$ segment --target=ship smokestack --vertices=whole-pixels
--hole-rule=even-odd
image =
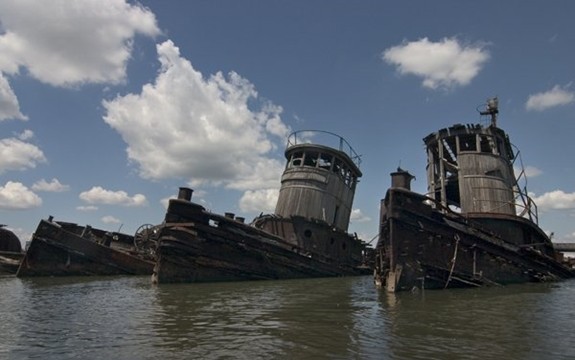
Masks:
[[[416,178],[408,172],[398,167],[397,171],[390,174],[392,179],[392,188],[402,188],[407,190],[411,190],[411,181]]]
[[[181,187],[179,188],[178,199],[183,200],[191,201],[193,190],[189,188],[183,187]]]

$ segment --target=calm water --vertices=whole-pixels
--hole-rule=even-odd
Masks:
[[[210,284],[151,285],[148,277],[100,278],[52,278],[25,280],[9,277],[0,278],[0,359],[319,359],[575,359],[575,306],[575,281],[552,284],[529,284],[502,288],[432,291],[391,295],[376,290],[368,277]]]

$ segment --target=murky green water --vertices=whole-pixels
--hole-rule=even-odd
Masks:
[[[373,286],[371,277],[367,277],[253,282],[215,284],[151,285],[148,277],[101,278],[52,278],[25,280],[10,277],[0,278],[0,359],[349,359],[575,359],[572,341],[575,337],[575,281],[550,284],[530,284],[501,288],[434,291],[393,295],[378,291]]]

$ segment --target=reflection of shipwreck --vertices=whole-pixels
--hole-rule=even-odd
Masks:
[[[410,191],[411,174],[401,169],[392,174],[392,185],[381,204],[380,237],[376,250],[375,283],[391,292],[422,288],[473,287],[488,285],[557,280],[575,276],[573,270],[562,263],[549,238],[537,225],[537,209],[524,188],[520,188],[512,167],[517,158],[506,133],[496,126],[497,100],[493,98],[481,114],[491,116],[491,125],[456,125],[431,134],[424,139],[428,158],[427,170],[428,196]]]
[[[359,169],[359,157],[342,137],[323,132],[314,132],[314,135],[326,135],[338,141],[337,148],[303,142],[297,137],[308,134],[301,132],[290,135],[285,153],[287,160],[275,213],[271,215],[260,215],[250,224],[245,224],[244,219],[231,214],[220,215],[212,213],[196,203],[191,202],[192,190],[185,188],[180,189],[179,198],[170,200],[166,216],[158,235],[157,259],[153,277],[154,282],[203,282],[340,276],[365,274],[368,268],[364,266],[365,244],[354,236],[347,233],[356,185],[361,173]]]
[[[24,257],[17,272],[17,277],[48,276],[117,275],[148,275],[152,273],[153,265],[153,255],[147,242],[141,242],[142,236],[151,239],[151,228],[140,228],[135,237],[117,232],[110,232],[94,228],[90,226],[82,226],[72,223],[53,221],[51,217],[47,220],[41,220],[33,235]]]

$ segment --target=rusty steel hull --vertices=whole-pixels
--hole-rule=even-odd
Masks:
[[[0,251],[0,275],[14,275],[17,271],[22,258],[23,258],[24,254],[23,252]]]
[[[54,276],[69,276],[148,275],[152,274],[153,262],[129,252],[127,248],[113,243],[113,241],[100,243],[93,237],[87,238],[79,233],[83,227],[60,224],[51,221],[41,220],[35,232],[17,271],[17,277]],[[89,229],[94,233],[100,235],[106,232],[96,229]],[[128,238],[128,235],[118,234],[124,237]]]
[[[574,277],[574,270],[559,261],[550,240],[537,225],[521,217],[501,214],[469,214],[465,216],[438,210],[430,205],[431,199],[405,189],[390,188],[382,204],[381,233],[376,252],[375,283],[390,292],[418,289],[438,289],[460,287],[476,287],[531,282],[554,281]]]
[[[208,212],[199,205],[184,200],[171,200],[165,223],[159,232],[156,263],[153,276],[154,283],[210,282],[329,277],[363,275],[372,272],[362,265],[360,242],[347,234],[336,231],[326,224],[311,223],[304,229],[300,227],[306,223],[299,220],[269,217],[264,217],[258,222],[258,227],[242,223],[230,218]],[[324,239],[325,243],[345,243],[349,251],[348,256],[338,258],[326,255],[325,251],[312,251],[298,244],[297,234],[307,231],[310,238]],[[265,229],[288,229],[293,236],[291,242]]]

